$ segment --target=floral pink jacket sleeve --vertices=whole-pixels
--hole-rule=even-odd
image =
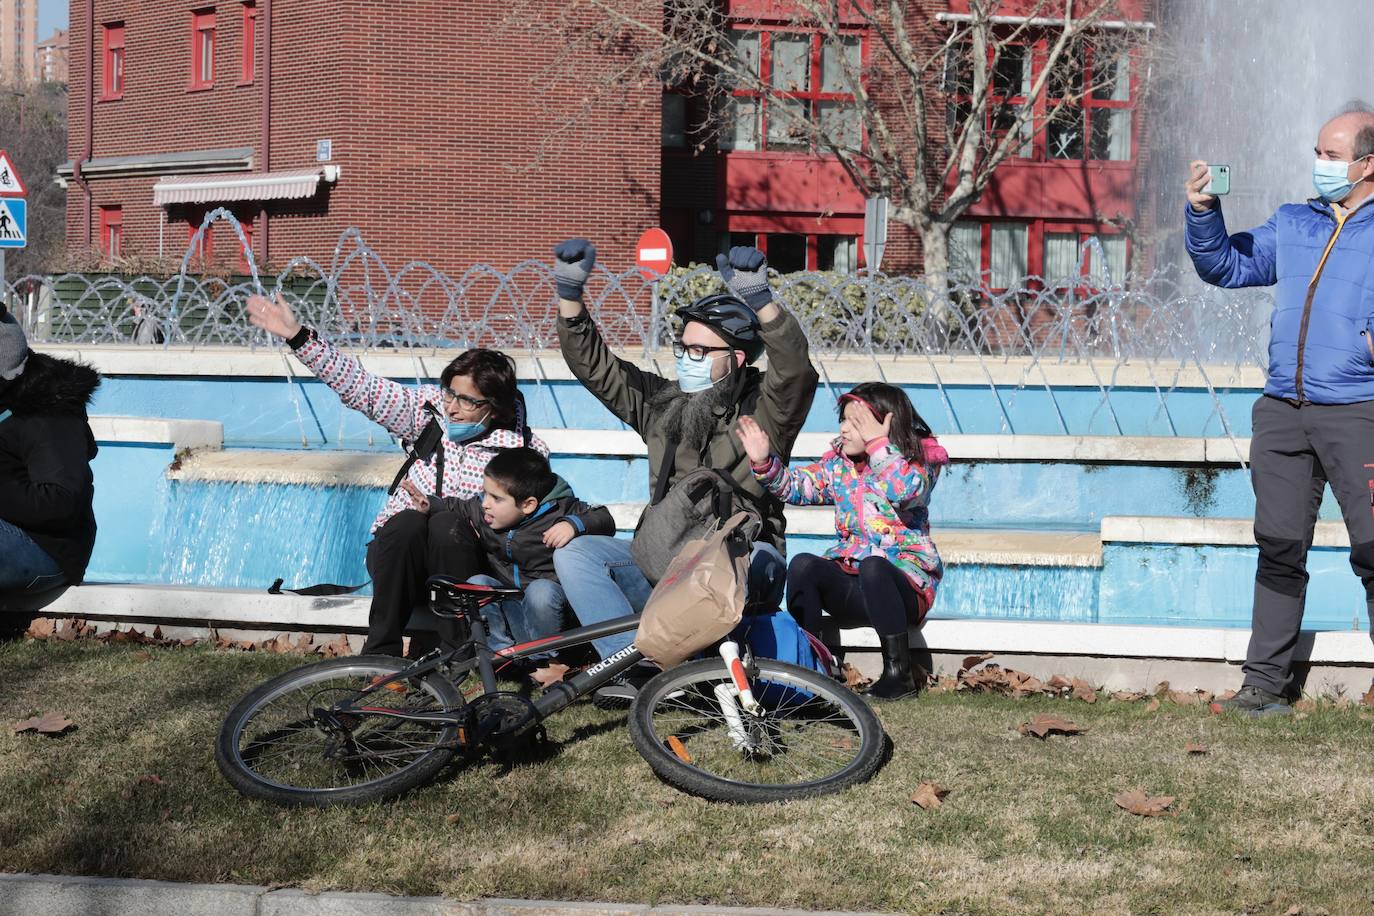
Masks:
[[[776,498],[793,505],[828,505],[834,503],[830,467],[830,463],[833,453],[828,453],[819,461],[796,469],[785,466],[777,454],[770,454],[767,464],[754,467],[754,475]]]

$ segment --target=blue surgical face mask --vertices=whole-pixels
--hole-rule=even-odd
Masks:
[[[461,444],[468,442],[486,431],[486,417],[482,421],[459,423],[450,421],[447,428],[447,438],[454,443]]]
[[[1346,198],[1358,182],[1351,182],[1347,177],[1350,166],[1355,163],[1336,160],[1318,159],[1314,161],[1313,176],[1313,184],[1319,195],[1331,202],[1338,202]]]
[[[712,375],[715,358],[710,358],[699,361],[692,360],[685,353],[676,360],[678,384],[683,393],[696,393],[710,388],[715,384]]]

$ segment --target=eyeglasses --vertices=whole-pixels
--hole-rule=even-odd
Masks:
[[[447,388],[442,388],[441,393],[442,399],[446,405],[456,402],[463,407],[470,410],[474,410],[486,406],[490,404],[490,399],[476,399],[453,391]]]
[[[676,358],[681,358],[685,354],[692,362],[702,362],[713,354],[731,352],[734,348],[726,346],[713,347],[698,345],[685,345],[681,340],[673,342],[672,351]]]

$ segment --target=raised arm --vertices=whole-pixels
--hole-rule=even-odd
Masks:
[[[1271,285],[1277,282],[1276,267],[1276,217],[1271,217],[1266,223],[1247,232],[1228,235],[1218,197],[1202,192],[1209,178],[1206,162],[1193,161],[1186,188],[1188,204],[1185,210],[1185,246],[1200,278],[1211,285],[1227,288]]]
[[[595,264],[596,246],[584,239],[573,239],[559,244],[555,249],[554,272],[559,302],[558,336],[563,357],[575,377],[616,416],[643,436],[648,421],[648,406],[655,394],[671,382],[614,355],[604,341],[582,302],[584,286]]]
[[[755,418],[771,435],[774,448],[786,459],[809,413],[819,377],[809,359],[809,343],[796,318],[781,306],[773,296],[767,277],[767,263],[763,254],[755,248],[735,247],[726,255],[717,255],[717,269],[730,291],[756,311],[769,367],[763,376]]]
[[[425,400],[421,391],[367,372],[358,360],[319,337],[314,331],[299,322],[279,292],[274,301],[261,296],[251,296],[247,303],[247,311],[253,324],[286,341],[302,364],[339,395],[345,405],[364,414],[398,437],[407,440],[414,440],[431,418],[423,408]]]
[[[750,461],[754,476],[769,492],[785,502],[796,505],[824,505],[833,503],[828,454],[819,462],[791,470],[772,449],[769,435],[753,417],[741,415],[736,428],[736,433]]]

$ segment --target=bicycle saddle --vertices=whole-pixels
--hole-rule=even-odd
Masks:
[[[480,607],[493,601],[509,598],[523,598],[523,590],[519,588],[468,583],[449,576],[436,575],[428,578],[426,585],[432,591],[463,604],[470,603]]]

